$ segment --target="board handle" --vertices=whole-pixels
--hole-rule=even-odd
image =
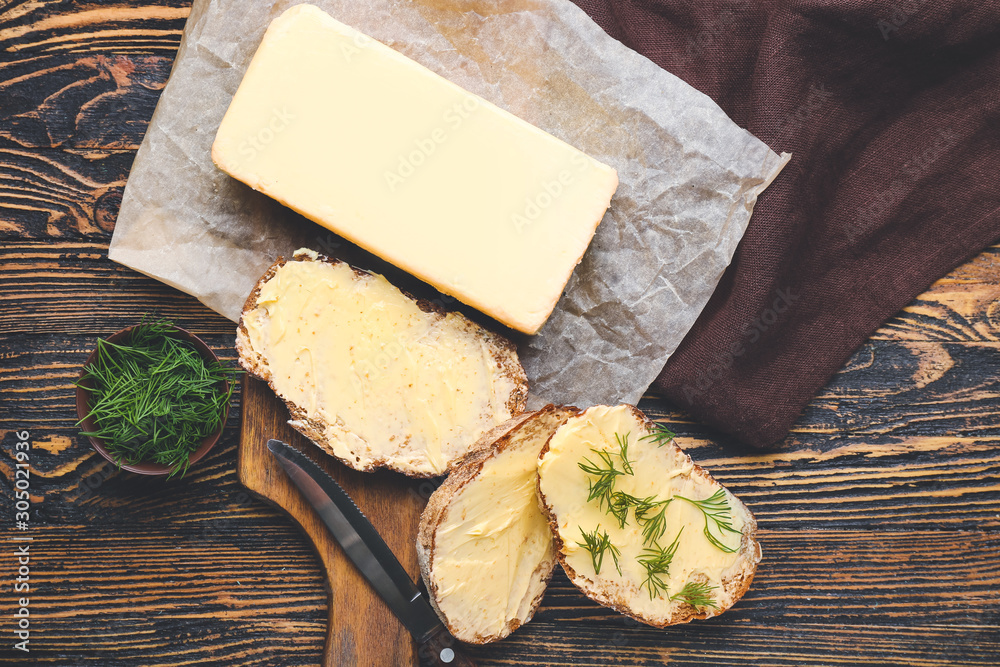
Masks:
[[[411,481],[395,473],[380,472],[364,473],[352,470],[322,453],[287,424],[290,417],[284,405],[264,382],[245,376],[243,380],[241,436],[237,464],[240,481],[254,494],[287,512],[313,545],[325,576],[329,596],[326,642],[321,661],[324,667],[352,667],[372,665],[399,667],[413,667],[418,662],[413,638],[345,556],[315,512],[293,485],[265,445],[270,438],[280,439],[306,453],[339,483],[365,513],[413,578],[419,576],[415,545],[420,513],[425,501]]]
[[[417,653],[421,667],[475,667],[475,663],[462,652],[457,641],[443,626],[439,626],[421,642],[418,642]]]

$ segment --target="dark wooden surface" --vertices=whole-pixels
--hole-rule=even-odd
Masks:
[[[282,440],[308,456],[337,481],[372,523],[414,580],[420,576],[414,545],[421,511],[425,503],[419,492],[421,482],[388,472],[366,473],[354,471],[334,460],[287,424],[289,413],[283,402],[278,399],[265,382],[246,376],[242,384],[242,415],[237,458],[237,475],[242,484],[256,496],[284,510],[301,529],[317,554],[328,591],[328,622],[322,658],[324,667],[386,664],[416,666],[416,647],[407,631],[346,557],[316,513],[292,483],[268,449],[267,442],[272,438]]]
[[[320,561],[290,518],[244,491],[235,473],[241,404],[237,397],[223,440],[185,479],[166,482],[118,472],[90,449],[75,427],[72,382],[96,340],[154,311],[201,335],[224,359],[233,360],[233,325],[183,294],[106,260],[106,251],[129,167],[172,63],[188,8],[184,1],[90,3],[47,0],[0,2],[0,486],[4,500],[0,521],[0,665],[319,665],[328,611]],[[651,396],[640,407],[669,421],[687,450],[745,500],[759,518],[764,559],[747,597],[721,618],[660,631],[636,624],[583,598],[557,573],[536,619],[503,642],[471,651],[482,665],[1000,665],[1000,268],[1000,248],[990,249],[940,282],[877,332],[810,405],[786,443],[770,453],[749,452],[691,421],[683,412]],[[31,535],[30,654],[13,651],[16,559],[14,536]],[[32,507],[28,531],[15,531],[13,501],[15,431],[30,431]]]

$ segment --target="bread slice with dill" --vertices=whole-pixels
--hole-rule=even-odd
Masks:
[[[761,556],[756,520],[747,507],[673,443],[670,431],[658,427],[631,405],[596,406],[568,419],[554,433],[540,455],[538,470],[538,491],[554,537],[559,561],[570,579],[587,597],[647,624],[662,627],[717,616],[735,604],[748,590]]]

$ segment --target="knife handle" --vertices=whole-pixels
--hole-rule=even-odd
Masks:
[[[442,625],[433,631],[422,641],[418,642],[418,654],[421,667],[475,667],[475,663],[463,654],[460,649],[457,641]]]

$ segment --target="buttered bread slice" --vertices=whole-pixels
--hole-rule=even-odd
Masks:
[[[417,545],[418,561],[433,606],[451,633],[462,641],[481,644],[505,637],[531,619],[541,600],[556,560],[549,524],[539,507],[536,491],[537,460],[543,446],[560,425],[578,411],[572,408],[549,406],[538,412],[519,416],[483,438],[482,447],[455,468],[443,485],[434,492],[421,518]]]
[[[748,508],[672,442],[672,433],[655,425],[631,405],[596,406],[568,419],[551,437],[538,462],[538,492],[551,523],[560,561],[569,578],[590,598],[643,622],[660,627],[718,615],[733,605],[747,591],[762,553],[755,538],[757,523]]]
[[[528,384],[512,343],[468,320],[458,312],[447,312],[427,302],[412,299],[379,275],[367,273],[307,250],[299,250],[292,261],[279,260],[260,279],[244,306],[236,341],[240,364],[249,372],[266,381],[289,408],[292,418],[288,423],[348,466],[366,472],[383,466],[416,477],[438,476],[463,457],[484,433],[523,411]]]

